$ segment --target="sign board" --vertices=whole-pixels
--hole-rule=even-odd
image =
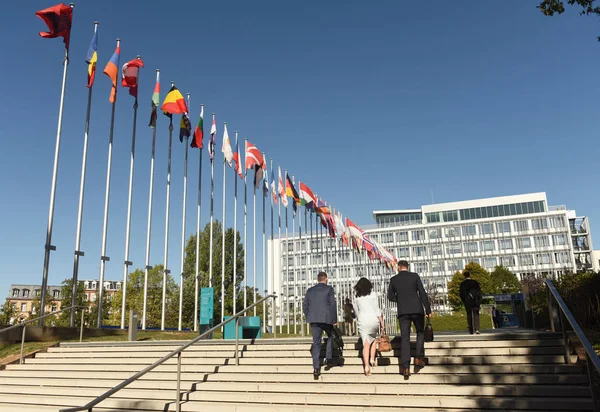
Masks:
[[[200,308],[199,321],[200,325],[212,325],[214,312],[214,288],[210,287],[208,288],[201,288],[200,303]]]

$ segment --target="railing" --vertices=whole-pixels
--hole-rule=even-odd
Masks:
[[[23,361],[24,346],[26,331],[27,324],[35,321],[43,319],[47,317],[54,316],[59,313],[64,312],[69,310],[81,308],[81,309],[87,308],[84,306],[72,306],[67,308],[38,317],[31,319],[29,319],[9,327],[0,330],[0,334],[8,331],[14,329],[21,327],[23,328],[22,333],[21,345],[20,354],[20,365]],[[82,310],[80,332],[80,342],[82,341],[83,333],[83,319],[85,311]]]
[[[264,297],[252,305],[242,310],[223,322],[206,331],[186,344],[171,352],[136,374],[101,395],[84,406],[64,409],[59,410],[59,412],[65,412],[92,411],[93,407],[127,386],[173,357],[177,355],[177,373],[176,396],[175,405],[176,403],[176,411],[180,412],[181,408],[180,401],[181,403],[181,360],[182,352],[213,332],[219,329],[228,323],[235,320],[236,333],[235,354],[236,366],[239,365],[239,353],[238,349],[239,341],[239,317],[268,299],[277,299],[275,294]]]
[[[558,316],[559,326],[562,332],[565,348],[565,364],[571,364],[571,355],[569,341],[567,333],[566,323],[568,322],[586,352],[586,364],[589,383],[594,407],[594,411],[598,412],[595,391],[593,387],[592,372],[592,365],[598,374],[600,374],[600,360],[593,347],[578,324],[561,296],[551,280],[546,280],[548,295],[548,304],[551,327],[552,331],[557,332],[554,318],[555,308],[555,302],[559,311]]]

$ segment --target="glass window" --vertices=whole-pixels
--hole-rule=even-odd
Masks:
[[[519,262],[520,266],[530,266],[534,265],[534,262],[533,255],[520,255],[519,258]]]
[[[550,264],[551,262],[551,257],[549,253],[544,253],[542,254],[538,254],[536,255],[536,259],[538,264]]]
[[[487,257],[483,258],[483,267],[488,268],[493,268],[497,265],[497,261],[496,257]]]
[[[426,262],[415,262],[413,265],[413,270],[418,273],[428,272],[428,263]]]
[[[290,243],[287,244],[287,248],[288,252],[294,252],[294,244],[290,242]]]
[[[492,223],[485,223],[480,225],[480,234],[493,234],[494,232]]]
[[[536,213],[539,213],[544,211],[543,208],[543,202],[541,201],[536,201],[538,202],[534,202],[534,209]]]
[[[55,298],[59,298],[60,296],[60,291],[58,290],[53,290],[53,297]]]
[[[521,231],[525,231],[529,230],[529,224],[528,220],[519,220],[514,222],[513,221],[514,230],[518,232]]]
[[[57,305],[52,305],[51,308],[51,312],[56,312],[57,310]]]
[[[407,258],[410,256],[409,249],[408,247],[402,247],[398,248],[398,257],[403,258]]]
[[[12,297],[18,297],[19,295],[19,289],[13,289]]]
[[[498,244],[499,242],[499,249],[502,250],[509,250],[513,248],[513,244],[512,239],[499,239]]]
[[[413,247],[413,256],[421,257],[426,255],[426,247],[424,246],[419,246],[417,247]]]
[[[460,236],[460,228],[458,227],[449,227],[445,229],[446,237],[455,237]]]
[[[300,259],[300,265],[306,265],[307,257],[305,256],[301,256]]]
[[[515,266],[515,260],[514,256],[510,255],[508,256],[503,256],[500,258],[500,262],[502,266],[506,267],[510,267]]]
[[[456,210],[452,210],[454,211],[446,211],[442,212],[443,220],[444,222],[448,222],[457,221],[458,219],[458,211]]]
[[[547,229],[548,227],[548,222],[546,218],[535,218],[537,219],[532,219],[532,227],[534,230]]]
[[[469,258],[469,263],[473,263],[480,264],[480,259],[478,258],[471,258],[470,260]]]
[[[565,227],[565,223],[564,216],[555,216],[549,218],[550,226],[550,228],[563,228]]]
[[[492,212],[492,208],[493,207],[489,206],[485,208],[487,217],[493,217]]]
[[[516,208],[516,204],[511,204],[510,206],[509,204],[510,210],[510,215],[516,215],[517,213]]]
[[[430,247],[431,249],[431,255],[436,256],[442,255],[443,251],[442,250],[442,246],[440,245],[434,245]]]
[[[35,296],[41,296],[41,290],[39,289],[35,289]]]
[[[475,217],[478,219],[482,218],[481,208],[475,208]]]
[[[531,246],[531,238],[529,237],[521,237],[516,239],[517,248],[520,249],[530,248]]]
[[[404,241],[408,241],[408,232],[404,231],[405,232],[399,232],[395,235],[397,236],[397,241],[400,242]]]
[[[442,261],[435,261],[431,262],[432,271],[435,272],[443,272],[444,270],[444,262]]]
[[[25,298],[29,297],[29,293],[31,292],[27,289],[23,289],[22,292],[22,296]]]
[[[544,247],[548,247],[550,246],[549,237],[547,236],[535,236],[534,239],[535,247],[537,248]]]
[[[482,241],[481,244],[482,251],[494,251],[495,249],[495,241],[493,240],[484,240],[486,241]]]
[[[516,210],[517,214],[523,214],[523,206],[522,208],[523,204],[521,203],[517,204],[516,205]]]
[[[412,234],[412,240],[414,241],[425,240],[425,235],[424,230],[416,230],[411,232]]]
[[[505,215],[504,211],[504,207],[501,205],[498,206],[498,212],[499,210],[498,216],[501,217]]]
[[[431,213],[427,213],[426,216],[427,223],[433,223],[440,222],[440,213],[438,212],[435,212]]]
[[[569,254],[569,253],[565,251],[563,251],[555,253],[555,259],[556,263],[562,264],[566,264],[570,263]]]
[[[497,224],[496,222],[496,227],[497,233],[509,233],[510,231],[510,222],[498,222]]]
[[[288,260],[288,266],[293,266],[294,264],[294,257],[288,257],[287,262]],[[316,261],[316,256],[315,259]],[[320,255],[319,256],[320,258]]]
[[[461,259],[454,259],[452,260],[448,260],[447,262],[449,271],[454,271],[461,270],[463,267],[463,263]]]
[[[464,236],[475,235],[476,235],[476,225],[472,224],[473,225],[468,225],[463,227],[462,230]]]
[[[384,243],[393,243],[394,241],[393,236],[394,238],[393,233],[383,233],[385,234],[381,234],[381,242]]]
[[[492,215],[493,217],[497,217],[501,215],[499,215],[498,206],[492,206]]]
[[[21,312],[26,312],[27,310],[27,305],[26,303],[22,303],[21,306]]]
[[[433,229],[429,230],[429,238],[432,239],[437,239],[441,238],[441,229],[439,228],[435,228],[437,229]]]
[[[466,253],[473,252],[478,252],[478,243],[476,242],[469,242],[464,244],[464,250]]]
[[[555,246],[562,246],[567,244],[567,236],[564,234],[560,234],[556,235],[553,235],[553,242]]]
[[[460,243],[456,243],[454,244],[448,244],[446,247],[446,252],[449,254],[459,254],[462,252],[462,248]]]

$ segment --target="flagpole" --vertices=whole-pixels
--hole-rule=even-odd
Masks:
[[[266,235],[265,226],[266,222],[265,217],[266,203],[264,190],[263,189],[262,204],[262,277],[262,288],[265,297],[268,294],[266,289],[267,285],[266,278]],[[263,333],[266,333],[266,301],[263,301]],[[265,174],[265,184],[268,180],[268,171]],[[266,155],[263,151],[263,157],[266,163]]]
[[[203,150],[199,147],[199,172],[198,183],[197,206],[196,250],[195,265],[195,284],[194,307],[194,332],[198,331],[198,320],[199,315],[198,311],[199,301],[199,276],[200,254],[200,239],[201,203],[202,174],[202,156]],[[203,115],[204,104],[201,104],[201,114]],[[202,126],[203,128],[203,121]]]
[[[214,146],[213,148],[213,155],[211,159],[211,191],[210,214],[210,228],[209,251],[209,287],[213,287],[212,279],[213,277],[213,228],[214,206]],[[214,120],[215,113],[213,113],[213,118]],[[211,144],[209,141],[209,145]]]
[[[282,259],[283,255],[283,244],[281,236],[281,201],[278,205],[278,233],[279,249],[280,267],[288,263]],[[280,287],[281,291],[280,295],[281,299],[279,299],[279,331],[281,335],[283,332],[283,287],[285,276],[280,275]],[[282,274],[283,272],[281,269],[280,271]]]
[[[243,283],[244,287],[243,292],[243,307],[246,308],[247,306],[247,170],[247,166],[245,163],[244,180],[244,274]],[[245,154],[247,147],[247,139],[243,139],[245,140]]]
[[[270,269],[270,276],[269,280],[270,284],[270,290],[271,294],[275,293],[274,283],[275,278],[274,271],[274,210],[274,202],[273,197],[271,197],[270,206],[270,211],[271,223],[270,227],[271,231],[271,245],[269,257]],[[271,317],[272,333],[276,336],[275,313],[275,301],[271,301]],[[273,171],[273,159],[271,158],[270,166]],[[280,204],[281,202],[281,195],[280,197]]]
[[[285,231],[286,241],[286,259],[285,266],[286,264],[285,295],[285,302],[286,324],[286,332],[288,335],[290,331],[289,328],[290,323],[289,310],[289,252],[288,221],[288,211],[285,207],[285,221],[286,227]]]
[[[188,166],[189,136],[185,136],[184,174],[183,179],[183,195],[182,218],[181,246],[180,265],[180,281],[179,306],[178,329],[180,332],[182,329],[183,301],[184,270],[185,248],[185,236],[186,214],[187,192],[187,172]],[[191,93],[186,93],[188,112],[189,113],[190,109]],[[184,112],[182,116],[186,115]],[[191,121],[190,123],[190,129],[191,127]]]
[[[154,125],[153,132],[151,154],[150,176],[149,193],[148,210],[147,233],[146,241],[145,262],[144,285],[143,296],[142,330],[146,330],[147,306],[148,284],[149,270],[153,269],[150,265],[150,255],[151,233],[152,208],[154,177],[155,156],[156,136],[156,125]],[[156,82],[159,83],[160,70],[156,69]]]
[[[237,293],[236,289],[237,285],[237,195],[238,189],[237,172],[238,171],[234,170],[234,206],[233,247],[233,283],[232,312],[233,314],[237,313],[237,307],[236,303],[237,297]],[[239,158],[238,141],[238,132],[237,129],[235,133],[236,141],[236,153],[238,153],[238,161],[241,165],[241,159]],[[237,163],[236,168],[237,170]]]
[[[105,268],[105,263],[111,259],[106,254],[107,232],[109,207],[110,187],[113,142],[116,99],[117,88],[115,88],[115,98],[112,104],[111,120],[109,136],[108,159],[106,186],[104,209],[103,229],[101,253],[101,258],[99,286],[97,322],[95,327],[100,328],[102,324],[102,301],[104,294],[103,286],[104,282]],[[117,48],[120,48],[120,39],[117,39]]]
[[[306,271],[306,266],[307,260],[303,266],[302,263],[302,258],[301,260],[302,254],[303,243],[302,236],[302,214],[298,215],[299,230],[300,252],[299,250],[301,274],[303,271],[306,275],[307,269]],[[299,311],[298,304],[298,300],[302,294],[302,287],[297,284],[298,296],[295,297],[294,303],[296,307],[294,312],[300,312],[300,327],[303,336],[304,330],[302,320],[302,313],[300,309]],[[297,334],[296,324],[295,326],[294,333]],[[294,177],[292,177],[292,181],[295,181]],[[291,200],[295,203],[295,198]]]
[[[253,193],[253,301],[251,302],[256,303],[257,287],[257,276],[256,269],[257,265],[256,258],[256,202],[256,185],[255,183]],[[253,311],[253,316],[256,316],[257,312],[256,306],[254,306]],[[260,164],[259,167],[263,167]]]
[[[69,61],[68,50],[68,45],[66,45],[65,56],[63,62],[63,75],[59,108],[58,121],[55,148],[54,161],[50,197],[50,203],[49,207],[47,231],[46,235],[43,272],[41,292],[40,317],[45,314],[46,296],[47,292],[48,276],[50,260],[50,252],[56,250],[56,247],[52,245],[52,236],[54,215],[58,168],[63,113],[67,74],[67,70]],[[44,325],[44,321],[41,317],[38,322],[39,327]],[[70,7],[74,8],[74,3],[70,3]]]
[[[89,88],[88,93],[87,110],[86,115],[83,150],[79,197],[76,236],[76,242],[74,254],[74,264],[72,282],[72,287],[71,306],[77,305],[78,274],[79,262],[80,256],[84,256],[84,252],[80,250],[80,248],[84,197],[84,192],[86,173],[87,154],[91,107],[93,83]],[[70,327],[75,327],[75,311],[71,309],[70,318]],[[97,33],[98,23],[97,20],[94,24],[94,35]]]
[[[173,127],[172,114],[170,115],[169,132],[168,157],[167,180],[166,209],[165,230],[164,253],[164,263],[162,291],[162,301],[161,324],[161,330],[165,330],[166,304],[166,294],[167,274],[171,273],[168,267],[168,252],[169,230],[170,200],[171,170],[172,144],[172,137]],[[171,82],[171,87],[174,87],[174,82]]]
[[[292,305],[293,309],[293,316],[294,332],[294,336],[297,332],[297,323],[296,314],[297,304],[296,300],[297,276],[296,260],[295,245],[295,240],[294,241],[294,253],[293,260],[294,258],[293,269],[293,277],[294,291],[292,295],[293,303]],[[294,212],[292,215],[292,238],[295,239],[295,221],[296,214]],[[286,206],[286,214],[288,208]],[[291,179],[294,179],[293,175]],[[287,169],[286,172],[287,174]]]
[[[223,185],[222,208],[222,239],[221,274],[221,322],[225,321],[224,320],[225,300],[225,247],[226,243],[225,240],[226,232],[225,228],[226,224],[226,204],[225,206],[226,198],[226,161],[224,153],[223,166]],[[224,124],[224,128],[226,131],[226,121]]]
[[[122,291],[121,323],[121,329],[125,329],[126,296],[127,288],[127,279],[129,271],[129,266],[133,264],[129,259],[130,239],[131,217],[132,195],[134,171],[135,145],[137,118],[138,101],[136,93],[133,109],[133,125],[131,149],[130,160],[130,164],[129,185],[127,210],[125,243],[124,264]],[[138,71],[138,75],[137,84],[139,84],[139,68]],[[141,61],[141,57],[138,54],[137,59]],[[72,315],[75,311],[71,311]]]

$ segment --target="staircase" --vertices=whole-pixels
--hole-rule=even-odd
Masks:
[[[362,375],[358,338],[345,338],[345,365],[324,371],[318,381],[313,380],[308,339],[291,339],[240,341],[240,366],[235,366],[234,356],[235,344],[229,341],[206,341],[184,352],[182,359],[182,411],[259,412],[350,411],[386,412],[397,411],[593,411],[587,376],[573,354],[571,366],[565,364],[561,335],[516,330],[511,332],[485,333],[481,335],[438,334],[435,342],[425,344],[429,365],[406,380],[399,375],[399,345],[393,341],[394,352],[384,353],[370,377]],[[0,411],[56,411],[62,407],[83,405],[179,346],[180,342],[153,342],[86,343],[64,343],[19,365],[10,365],[0,373]],[[175,411],[176,359],[172,359],[102,403],[93,411]]]

